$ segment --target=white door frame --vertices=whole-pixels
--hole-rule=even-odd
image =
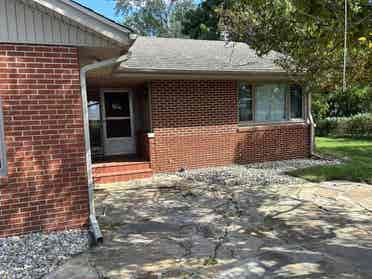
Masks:
[[[103,137],[104,155],[107,156],[113,155],[132,154],[136,154],[136,139],[134,123],[135,124],[134,118],[133,103],[133,93],[131,89],[126,88],[122,88],[118,89],[118,88],[113,89],[107,88],[101,88],[100,91],[101,109],[103,128]],[[130,116],[128,117],[111,117],[107,118],[106,116],[105,97],[105,93],[128,93],[129,102]],[[123,119],[130,119],[131,131],[131,137],[107,138],[106,120],[110,120],[118,119],[116,120]],[[107,147],[111,143],[116,142],[120,144],[120,142],[128,148],[125,152],[123,147],[123,152],[110,152]]]

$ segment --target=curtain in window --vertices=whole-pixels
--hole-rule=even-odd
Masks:
[[[260,121],[280,121],[286,119],[285,106],[285,97],[288,90],[288,86],[283,84],[270,84],[266,85],[257,85],[255,98],[256,96],[255,120],[259,122]]]

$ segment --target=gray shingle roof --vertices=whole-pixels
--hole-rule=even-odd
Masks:
[[[230,72],[240,72],[244,73],[255,72],[285,72],[282,68],[275,64],[274,61],[280,54],[274,51],[263,57],[258,57],[254,50],[244,43],[237,43],[231,42],[226,45],[224,41],[215,41],[184,39],[145,37],[138,37],[130,49],[130,58],[119,66],[119,71],[159,72],[215,72],[219,73]]]

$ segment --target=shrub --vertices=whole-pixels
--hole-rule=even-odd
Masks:
[[[349,117],[331,117],[323,119],[318,121],[316,129],[316,134],[319,136],[330,136],[345,137],[343,136],[352,137],[372,137],[372,113],[362,113],[364,114],[359,114]]]
[[[359,113],[366,113],[371,112],[372,106],[372,87],[368,86],[356,86],[349,89],[345,92],[338,90],[330,94],[329,94],[327,102],[328,106],[328,110],[329,116],[336,117],[345,116],[350,117]]]

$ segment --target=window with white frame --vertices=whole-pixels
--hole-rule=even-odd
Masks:
[[[272,83],[265,83],[253,85],[247,82],[239,82],[239,121],[242,123],[259,122],[257,123],[266,122],[277,122],[303,119],[304,107],[304,97],[300,86],[281,83],[276,84]]]
[[[0,176],[5,176],[7,175],[7,171],[6,152],[5,148],[4,129],[4,125],[2,109],[2,101],[0,97]]]

